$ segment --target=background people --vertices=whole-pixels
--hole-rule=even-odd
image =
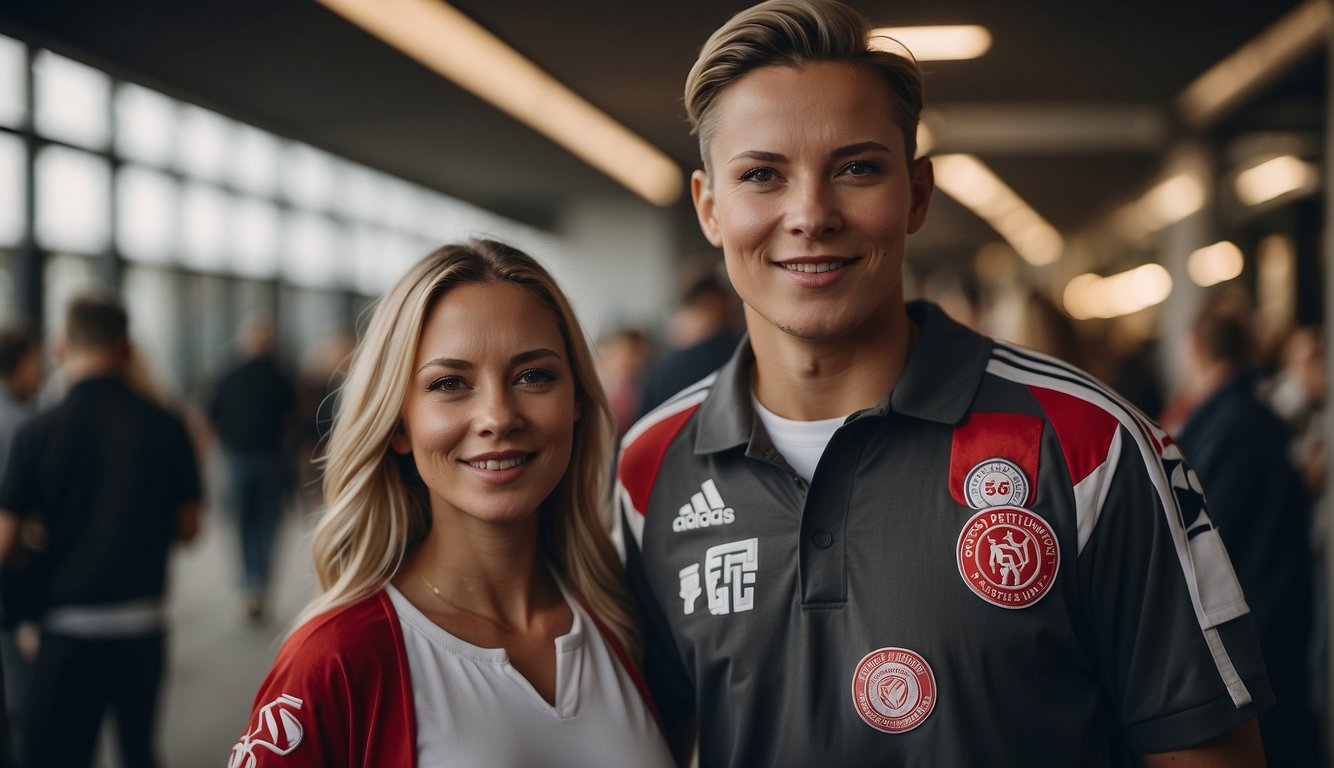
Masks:
[[[669,320],[667,337],[668,351],[650,365],[644,376],[644,384],[639,405],[639,416],[644,415],[674,394],[711,373],[723,364],[732,355],[740,336],[734,324],[736,298],[731,288],[711,270],[693,280],[685,289],[678,309]]]
[[[284,645],[257,697],[250,724],[232,751],[233,766],[437,765],[668,766],[671,758],[631,662],[639,653],[637,625],[603,515],[614,424],[574,311],[549,275],[534,259],[498,242],[480,241],[440,248],[417,263],[379,302],[342,387],[325,466],[326,508],[315,534],[313,555],[323,594],[308,607],[300,626]]]
[[[709,38],[687,80],[685,100],[705,166],[692,175],[691,190],[702,232],[724,255],[730,280],[743,303],[749,338],[710,384],[685,391],[630,429],[622,448],[618,477],[629,576],[645,611],[648,677],[680,754],[697,724],[700,765],[1122,765],[1254,766],[1264,762],[1254,718],[1272,699],[1242,594],[1182,457],[1166,435],[1082,372],[1054,358],[979,336],[927,302],[904,303],[902,268],[907,237],[923,225],[934,186],[931,160],[913,158],[922,99],[920,70],[905,54],[869,48],[867,20],[833,0],[771,0],[737,14]]]
[[[291,478],[289,455],[293,411],[297,402],[293,383],[276,359],[276,330],[267,315],[251,315],[242,325],[235,338],[239,359],[219,378],[209,408],[209,417],[223,449],[226,468],[225,496],[235,515],[240,549],[247,616],[253,621],[261,620],[269,585],[273,544],[282,515],[284,497]]]
[[[1215,296],[1199,313],[1190,336],[1190,401],[1196,403],[1176,436],[1182,450],[1189,456],[1209,504],[1209,512],[1226,545],[1251,610],[1276,702],[1259,720],[1268,766],[1314,766],[1321,761],[1316,724],[1310,704],[1308,663],[1312,633],[1312,560],[1308,536],[1311,505],[1307,491],[1289,456],[1290,433],[1278,416],[1259,400],[1253,367],[1251,316],[1247,307],[1225,296]]]
[[[132,390],[124,376],[129,354],[126,313],[116,302],[100,297],[82,295],[69,303],[61,356],[70,387],[62,402],[27,422],[15,434],[0,490],[0,557],[12,556],[22,521],[40,511],[47,537],[32,586],[42,607],[40,645],[29,690],[20,745],[25,766],[87,766],[105,712],[114,712],[122,759],[126,765],[155,766],[154,732],[165,645],[164,597],[168,549],[174,540],[191,541],[198,529],[200,485],[194,452],[182,421]]]

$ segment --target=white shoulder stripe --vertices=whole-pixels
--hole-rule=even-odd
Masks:
[[[650,428],[664,419],[681,412],[702,402],[706,399],[717,376],[715,372],[679,393],[643,417],[628,430],[622,440],[622,447],[630,444]]]
[[[646,510],[639,510],[635,508],[629,493],[625,487],[618,481],[616,485],[616,495],[618,502],[618,511],[617,519],[624,522],[624,524],[634,538],[637,547],[642,551],[642,539],[645,522],[645,516]],[[618,535],[613,539],[623,563],[626,559],[623,536]]]
[[[1076,514],[1078,533],[1078,552],[1082,553],[1096,526],[1111,485],[1111,478],[1115,476],[1122,448],[1122,430],[1117,430],[1108,451],[1108,455],[1104,463],[1073,487],[1076,504]]]
[[[988,373],[1017,383],[1049,389],[1080,399],[1099,407],[1115,418],[1133,439],[1143,461],[1144,468],[1158,495],[1198,623],[1212,652],[1216,667],[1237,707],[1249,703],[1251,696],[1238,675],[1215,629],[1220,624],[1250,612],[1215,527],[1189,538],[1183,526],[1175,492],[1153,441],[1161,442],[1167,435],[1161,429],[1081,372],[1043,356],[998,345],[987,367]],[[1172,444],[1165,449],[1163,458],[1180,451]],[[1081,546],[1086,541],[1081,532]]]

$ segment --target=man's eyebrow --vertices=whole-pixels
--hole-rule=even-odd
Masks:
[[[892,150],[887,146],[875,141],[866,141],[837,148],[830,155],[836,158],[871,151],[880,151],[892,153]]]
[[[742,158],[769,162],[781,162],[787,159],[783,154],[759,150],[748,150],[737,154],[729,159],[728,163]]]

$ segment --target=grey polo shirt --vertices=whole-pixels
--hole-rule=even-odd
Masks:
[[[809,485],[775,452],[749,402],[750,347],[745,342],[720,372],[679,394],[627,432],[619,461],[617,488],[628,573],[644,608],[647,639],[646,675],[666,719],[698,718],[701,766],[1096,766],[1129,764],[1131,754],[1182,748],[1204,742],[1267,707],[1272,699],[1243,597],[1193,476],[1168,434],[1081,372],[1063,363],[977,335],[929,304],[914,301],[907,309],[922,332],[896,388],[872,408],[851,415],[831,439]]]

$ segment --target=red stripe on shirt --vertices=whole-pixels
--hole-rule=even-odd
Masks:
[[[1111,443],[1119,425],[1115,417],[1093,403],[1054,390],[1031,386],[1030,390],[1045,412],[1060,442],[1071,477],[1072,484],[1078,484],[1106,461]]]
[[[646,513],[648,501],[660,467],[669,446],[699,406],[696,405],[666,417],[648,428],[623,449],[618,469],[618,478],[629,494],[634,508],[642,515]]]

